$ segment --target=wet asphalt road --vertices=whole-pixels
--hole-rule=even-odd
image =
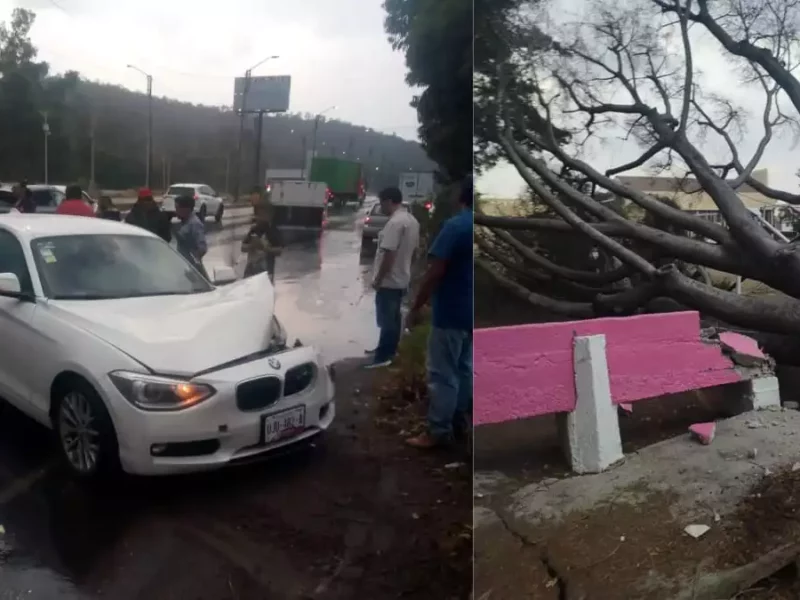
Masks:
[[[170,568],[169,580],[193,579],[192,573],[204,573],[225,587],[218,592],[206,589],[202,597],[221,598],[234,590],[241,566],[228,568],[212,551],[187,554],[183,546],[196,543],[172,534],[161,536],[167,519],[172,532],[175,501],[213,502],[220,488],[247,486],[247,471],[235,470],[206,482],[205,476],[169,480],[141,481],[112,493],[92,493],[72,481],[55,462],[51,438],[46,431],[3,404],[0,413],[0,600],[81,600],[99,597],[119,599],[157,596],[140,587],[155,577],[153,569]],[[277,312],[291,338],[321,347],[328,362],[363,354],[363,348],[373,346],[378,332],[374,324],[373,300],[368,285],[371,258],[360,256],[359,213],[351,211],[331,215],[329,227],[318,239],[290,243],[278,260],[276,278]],[[247,229],[247,210],[232,209],[221,227],[208,223],[210,250],[205,262],[209,272],[215,264],[234,264],[243,269],[237,246]],[[280,472],[297,468],[292,461],[257,472],[259,477],[281,477]],[[183,531],[200,539],[211,524],[188,521]],[[179,588],[168,596],[185,600],[199,596],[195,591]],[[186,561],[175,560],[175,555],[187,555]],[[279,553],[269,559],[280,563]],[[219,575],[209,573],[219,568]]]

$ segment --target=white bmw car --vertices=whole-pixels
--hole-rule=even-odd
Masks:
[[[249,460],[265,452],[311,438],[329,427],[335,414],[333,376],[314,347],[288,346],[283,328],[274,316],[274,290],[266,273],[219,287],[211,284],[165,242],[140,228],[106,220],[64,216],[9,214],[0,218],[0,324],[4,341],[0,347],[0,396],[55,432],[66,464],[80,477],[93,478],[121,468],[131,474],[153,475],[204,470]],[[232,280],[232,270],[220,269],[221,277]]]

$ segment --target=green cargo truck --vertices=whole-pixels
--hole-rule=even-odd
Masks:
[[[313,157],[309,173],[309,181],[314,182],[321,182],[326,184],[328,189],[328,202],[338,206],[343,206],[349,202],[357,202],[363,204],[365,193],[365,185],[362,166],[359,162],[329,157]]]

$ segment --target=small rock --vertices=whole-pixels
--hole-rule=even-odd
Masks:
[[[764,470],[764,474],[765,476],[769,476],[773,474],[773,473],[769,468],[765,468]]]
[[[751,460],[756,458],[758,454],[758,452],[757,448],[752,448],[748,453],[748,458],[751,459]]]
[[[456,469],[464,465],[464,463],[460,462],[452,462],[454,463],[449,463],[444,466],[444,468],[449,469]]]
[[[695,539],[698,539],[710,530],[710,526],[699,524],[694,524],[687,526],[684,530],[686,533]]]
[[[549,486],[559,481],[557,478],[551,477],[550,478],[546,478],[541,481],[541,485]]]
[[[715,522],[720,522],[721,518],[721,516],[715,511],[713,514],[714,523]]]
[[[796,472],[796,471],[800,470],[800,462],[796,462],[792,465],[791,470],[792,472]]]
[[[702,444],[704,445],[708,445],[714,440],[716,425],[714,422],[708,422],[706,423],[699,423],[691,425],[689,429],[691,436]]]
[[[755,429],[763,427],[763,423],[762,422],[753,420],[754,421],[748,421],[746,422],[746,426],[751,429]]]
[[[794,410],[799,410],[800,408],[800,403],[799,403],[795,401],[786,401],[783,403],[783,407],[787,409]]]
[[[620,542],[624,542],[626,538],[625,538],[624,534],[623,536],[620,536]]]

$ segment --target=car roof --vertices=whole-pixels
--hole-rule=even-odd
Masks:
[[[31,239],[41,237],[72,235],[135,235],[147,237],[158,237],[142,228],[125,223],[104,219],[79,216],[17,213],[10,213],[0,216],[0,227],[10,231],[22,239]]]
[[[199,183],[174,183],[169,186],[170,188],[173,187],[194,187],[207,186],[207,184]]]

